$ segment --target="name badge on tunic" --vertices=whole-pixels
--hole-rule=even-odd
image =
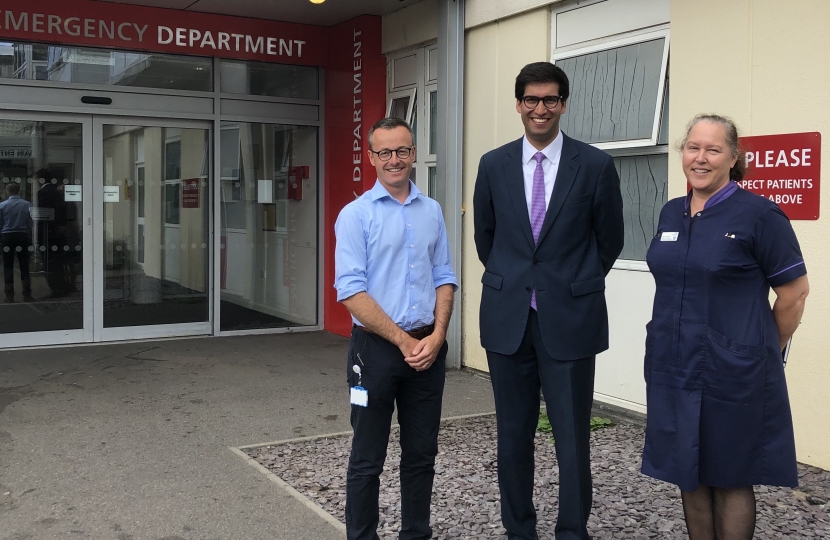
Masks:
[[[662,241],[677,241],[679,233],[677,232],[663,232],[660,239]]]

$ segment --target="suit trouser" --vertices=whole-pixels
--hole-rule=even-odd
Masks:
[[[498,474],[501,497],[502,520],[510,539],[537,540],[536,515],[532,499],[534,480],[534,439],[540,408],[539,389],[543,391],[552,428],[559,470],[559,511],[554,536],[558,540],[590,540],[586,527],[592,504],[589,437],[594,378],[595,357],[569,361],[558,361],[548,355],[544,345],[536,311],[531,309],[523,339],[515,355],[504,355],[487,351],[488,361],[496,405],[498,446]]]
[[[401,452],[400,472],[402,525],[399,538],[403,540],[425,540],[431,538],[430,513],[435,458],[438,450],[437,442],[445,377],[446,342],[442,346],[435,362],[425,371],[416,371],[405,362],[398,347],[379,336],[354,328],[352,332],[349,347],[347,371],[347,379],[350,387],[358,385],[358,376],[353,371],[353,364],[361,367],[361,384],[368,392],[368,407],[351,406],[351,423],[354,433],[347,475],[346,524],[348,540],[377,540],[379,486],[388,447],[392,416],[397,402],[400,430]]]
[[[20,269],[20,277],[24,287],[24,291],[28,290],[28,284],[30,279],[29,270],[29,262],[31,254],[29,251],[31,244],[30,234],[26,232],[9,232],[0,234],[0,245],[3,252],[4,283],[8,285],[14,283],[14,260],[15,254],[17,255]]]

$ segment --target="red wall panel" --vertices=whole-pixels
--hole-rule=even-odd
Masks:
[[[346,309],[336,301],[336,292],[333,287],[334,279],[334,224],[341,208],[374,185],[376,178],[374,167],[367,161],[367,130],[385,115],[386,95],[386,63],[381,51],[381,18],[372,16],[362,16],[329,28],[329,58],[325,87],[325,119],[326,131],[325,144],[326,166],[325,203],[325,251],[324,292],[325,330],[347,336],[351,328],[351,318]]]

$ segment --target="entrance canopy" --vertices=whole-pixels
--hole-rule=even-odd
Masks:
[[[371,15],[382,16],[417,3],[423,0],[327,0],[320,4],[314,4],[307,0],[281,0],[277,2],[266,0],[238,0],[231,2],[224,0],[100,0],[109,3],[129,4],[156,7],[162,7],[192,13],[206,13],[237,16],[323,26],[333,26],[362,15]]]

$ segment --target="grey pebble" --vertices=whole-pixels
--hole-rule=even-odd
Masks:
[[[677,487],[639,474],[644,434],[639,426],[620,424],[591,434],[594,489],[593,511],[588,524],[589,531],[596,540],[624,539],[688,539]],[[506,534],[501,522],[496,467],[496,425],[493,415],[443,423],[441,428],[432,503],[433,539],[504,539]],[[344,436],[247,449],[249,455],[338,519],[344,521],[346,468],[352,437]],[[756,540],[830,538],[830,472],[799,464],[799,489],[756,486],[757,512]],[[558,505],[558,473],[554,447],[546,434],[536,436],[536,475],[534,490],[540,540],[552,540]],[[393,429],[381,482],[379,535],[382,540],[395,540],[400,526],[399,433]]]

